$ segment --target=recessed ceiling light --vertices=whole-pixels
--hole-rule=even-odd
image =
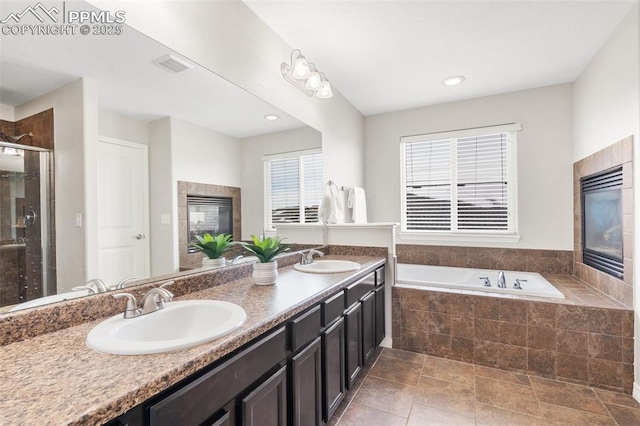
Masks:
[[[465,79],[465,77],[463,76],[454,76],[446,78],[441,83],[447,86],[452,86],[461,84]]]
[[[264,116],[264,119],[271,121],[278,120],[280,117],[278,115],[274,114],[268,114]]]

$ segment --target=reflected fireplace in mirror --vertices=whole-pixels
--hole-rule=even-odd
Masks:
[[[203,237],[206,233],[215,236],[221,234],[233,234],[233,211],[232,198],[228,197],[218,197],[196,196],[187,195],[187,212],[188,218],[187,223],[188,229],[189,243],[197,242],[196,236]],[[191,253],[198,251],[189,245],[188,252]]]
[[[581,180],[583,207],[583,262],[588,265],[619,278],[623,278],[623,237],[622,214],[622,166],[586,177]]]

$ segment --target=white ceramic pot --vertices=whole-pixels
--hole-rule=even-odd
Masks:
[[[202,259],[202,267],[205,268],[215,269],[224,267],[226,264],[226,258],[222,257],[215,259],[211,259],[207,257],[206,257]]]
[[[277,261],[274,261],[266,263],[254,263],[252,276],[255,284],[260,285],[271,285],[275,284],[278,273],[277,270]]]

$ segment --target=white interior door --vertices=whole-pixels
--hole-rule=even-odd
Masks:
[[[98,141],[98,159],[97,163],[98,181],[98,242],[99,246],[98,261],[98,276],[109,285],[114,285],[125,277],[147,278],[150,274],[148,231],[148,151],[146,146],[102,137]]]

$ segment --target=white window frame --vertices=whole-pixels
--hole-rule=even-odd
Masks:
[[[517,243],[521,238],[518,233],[517,194],[517,132],[521,130],[521,124],[517,123],[426,134],[400,137],[400,163],[401,175],[400,179],[401,207],[401,224],[399,236],[402,240],[411,240],[419,242],[438,243]],[[504,231],[496,230],[470,230],[460,231],[455,229],[449,230],[408,230],[406,218],[407,209],[406,188],[406,167],[405,148],[407,143],[432,141],[446,139],[454,139],[473,136],[478,136],[503,132],[510,133],[507,149],[507,181],[509,185],[508,196],[508,211],[509,229]],[[452,188],[452,207],[455,203],[456,197],[456,188]],[[452,155],[452,174],[455,170],[456,156]],[[452,223],[455,218],[454,213],[455,209],[452,209]],[[452,150],[455,150],[455,144],[452,144]]]
[[[316,148],[314,149],[300,150],[274,154],[265,155],[261,158],[264,163],[264,227],[265,231],[274,231],[276,228],[271,221],[272,217],[271,200],[271,161],[274,160],[295,158],[299,158],[303,156],[318,154],[322,154],[322,148]],[[300,169],[299,184],[300,196],[301,204],[303,204],[304,172]],[[306,224],[308,223],[303,221],[305,217],[304,205],[300,205],[300,222],[289,222],[284,225],[296,223]]]

